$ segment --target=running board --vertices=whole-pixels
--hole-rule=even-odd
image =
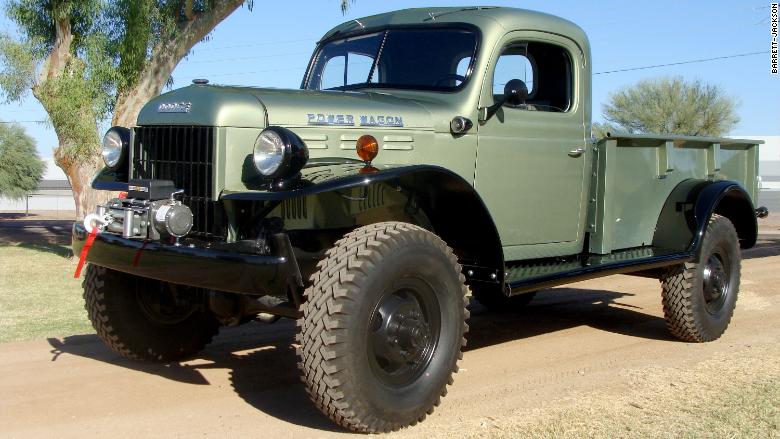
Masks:
[[[506,267],[506,292],[510,296],[526,292],[594,278],[617,274],[644,271],[677,264],[691,260],[694,254],[688,252],[683,252],[653,247],[644,247],[621,251],[617,251],[606,255],[588,254],[570,257],[530,261],[520,261],[516,263],[508,263]]]

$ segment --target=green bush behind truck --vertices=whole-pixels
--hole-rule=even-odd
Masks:
[[[108,202],[73,228],[74,251],[89,263],[84,281],[87,309],[98,334],[117,353],[137,360],[172,361],[192,355],[208,343],[220,326],[283,317],[298,319],[299,367],[311,398],[335,423],[359,432],[393,431],[424,419],[446,392],[465,342],[468,292],[491,309],[526,305],[537,289],[619,272],[658,278],[662,284],[664,312],[670,331],[682,340],[700,342],[718,339],[730,321],[739,289],[740,249],[756,244],[757,218],[767,212],[753,207],[757,189],[758,141],[674,136],[617,136],[591,140],[591,59],[587,37],[577,25],[548,15],[511,8],[473,8],[409,9],[350,21],[330,30],[319,43],[298,91],[210,85],[204,80],[160,96],[144,107],[134,128],[113,127],[105,136],[103,153],[107,166],[94,180],[93,188],[128,192]]]

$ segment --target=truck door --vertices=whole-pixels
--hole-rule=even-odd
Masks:
[[[590,156],[584,122],[589,115],[588,80],[580,48],[568,39],[555,35],[531,31],[508,33],[495,50],[483,86],[480,107],[488,107],[502,97],[505,83],[512,79],[521,79],[529,91],[519,105],[501,107],[495,115],[479,127],[477,162],[474,185],[487,204],[499,231],[507,260],[554,256],[579,253],[582,249],[586,212],[586,168],[590,169]]]

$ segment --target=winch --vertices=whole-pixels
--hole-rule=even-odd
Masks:
[[[98,205],[95,213],[86,216],[84,220],[84,227],[89,233],[95,228],[102,232],[121,234],[123,238],[138,238],[158,240],[165,238],[171,238],[176,241],[189,233],[193,225],[193,214],[189,207],[181,203],[176,197],[182,195],[185,191],[175,189],[173,182],[168,180],[130,180],[128,187],[129,191],[126,198],[113,198],[104,205]]]

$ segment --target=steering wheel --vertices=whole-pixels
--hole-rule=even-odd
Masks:
[[[449,81],[453,79],[462,83],[466,80],[466,77],[462,75],[458,74],[447,74],[436,80],[435,85],[438,86],[443,85],[442,82]]]

